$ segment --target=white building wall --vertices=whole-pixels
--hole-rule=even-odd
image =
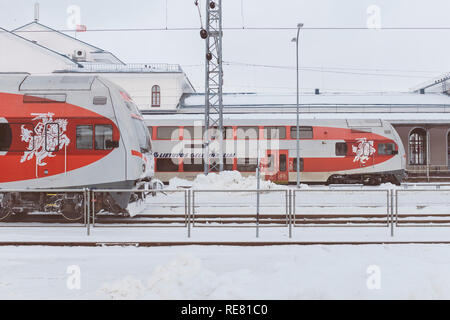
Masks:
[[[76,65],[72,61],[63,57],[58,54],[29,42],[8,32],[4,31],[0,29],[0,72],[17,72],[40,73],[50,73],[58,69],[63,69],[70,65]]]
[[[99,75],[111,81],[125,89],[141,110],[175,110],[185,89],[183,86],[185,82],[185,77],[184,73],[108,73],[100,73],[90,72],[89,75]],[[161,94],[160,103],[160,107],[152,107],[151,101],[152,87],[155,85],[159,85]],[[83,75],[86,73],[69,73],[72,75]]]
[[[172,110],[176,109],[177,106],[183,93],[182,84],[183,75],[179,73],[147,73],[136,74],[130,73],[126,74],[114,73],[111,74],[106,73],[100,74],[111,81],[124,88],[131,96],[141,110],[157,109]],[[151,102],[152,87],[155,85],[159,85],[161,94],[160,107],[152,107]]]

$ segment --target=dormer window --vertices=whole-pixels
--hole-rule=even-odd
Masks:
[[[160,107],[160,97],[161,95],[160,90],[160,86],[158,85],[154,85],[152,88],[152,107]]]

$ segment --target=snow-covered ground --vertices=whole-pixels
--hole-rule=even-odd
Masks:
[[[118,242],[220,242],[222,246],[120,247],[68,247],[16,246],[0,247],[0,299],[216,299],[450,299],[450,245],[429,243],[434,242],[450,242],[449,227],[395,227],[393,237],[388,227],[312,227],[298,226],[292,228],[292,239],[287,225],[272,227],[262,226],[256,239],[256,225],[250,225],[246,228],[224,228],[217,225],[192,225],[190,239],[187,227],[151,226],[94,227],[86,236],[86,228],[67,225],[55,226],[11,224],[1,223],[0,228],[0,242],[86,242],[95,243]],[[398,190],[398,214],[418,214],[425,219],[431,214],[450,214],[450,189],[445,187],[437,190],[434,186],[402,186],[384,185],[376,187],[303,186],[299,189],[261,181],[260,213],[286,217],[286,194],[295,191],[295,211],[297,215],[349,214],[354,215],[369,214],[386,218],[388,189]],[[147,199],[139,214],[185,214],[185,188],[190,187],[195,191],[194,214],[239,214],[256,215],[256,194],[247,190],[256,189],[256,179],[252,177],[243,179],[237,171],[218,175],[200,176],[193,182],[174,179],[164,193]],[[276,246],[252,246],[246,247],[226,246],[230,242],[248,242],[257,244],[265,241],[282,243],[291,242],[314,243],[343,242],[398,242],[423,241],[431,244],[340,245]],[[73,289],[76,277],[80,271],[81,289]]]
[[[450,299],[450,245],[367,245],[362,246],[287,246],[255,247],[201,246],[144,248],[126,247],[85,248],[37,247],[0,247],[0,299]],[[80,289],[76,289],[79,278]]]
[[[358,215],[367,214],[385,216],[387,212],[387,198],[389,190],[398,190],[398,214],[417,214],[426,216],[428,214],[450,214],[450,185],[436,189],[434,185],[428,184],[416,186],[412,185],[396,186],[390,183],[377,186],[333,186],[317,185],[311,186],[302,184],[300,190],[293,186],[284,186],[275,184],[269,181],[260,181],[260,189],[265,191],[260,193],[260,214],[286,214],[287,190],[295,191],[295,213],[302,214],[353,214]],[[201,174],[193,181],[174,178],[170,181],[165,193],[160,193],[155,197],[149,197],[145,206],[138,210],[132,210],[133,213],[150,214],[183,214],[185,209],[183,189],[190,188],[195,192],[194,206],[195,204],[194,214],[256,214],[256,207],[257,199],[255,189],[257,189],[257,180],[255,176],[243,177],[236,171],[225,171],[219,174],[212,173],[207,176]],[[227,192],[227,190],[241,191],[243,192]]]

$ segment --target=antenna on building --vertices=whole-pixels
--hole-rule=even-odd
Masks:
[[[222,88],[223,84],[222,51],[222,0],[206,0],[206,21],[205,28],[200,31],[201,38],[205,39],[206,46],[205,61],[205,134],[203,138],[204,162],[204,171],[205,175],[214,171],[223,171],[223,92]],[[210,150],[211,140],[215,140],[215,145],[219,150]]]
[[[36,2],[34,8],[34,18],[35,22],[38,22],[39,20],[39,4],[40,3]]]

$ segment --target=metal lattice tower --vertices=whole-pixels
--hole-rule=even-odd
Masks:
[[[214,171],[223,171],[223,104],[222,89],[223,79],[222,56],[222,0],[206,0],[206,32],[207,36],[205,40],[206,44],[205,83],[205,121],[204,150],[204,174]]]

